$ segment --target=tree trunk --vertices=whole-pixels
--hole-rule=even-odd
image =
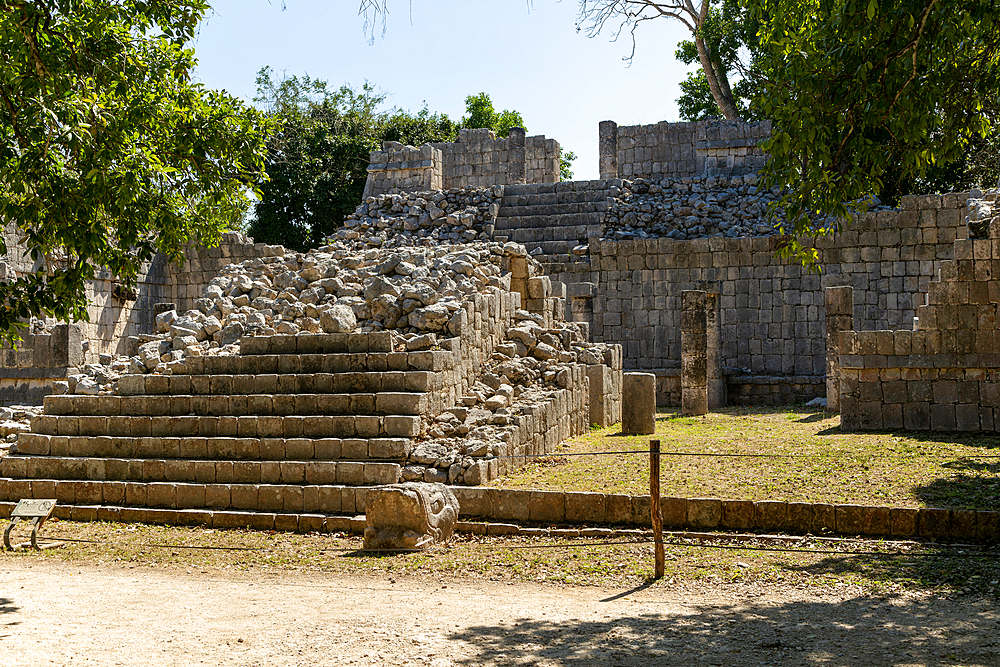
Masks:
[[[695,34],[695,40],[701,64],[711,92],[715,101],[727,120],[741,120],[725,71],[716,69],[704,39]]]

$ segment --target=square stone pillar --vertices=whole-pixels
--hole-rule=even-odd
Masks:
[[[722,371],[721,348],[721,316],[720,309],[721,281],[701,281],[696,283],[696,288],[706,292],[705,310],[706,314],[706,355],[708,395],[708,410],[716,410],[723,407],[727,404],[727,391],[725,379]]]
[[[682,415],[701,415],[708,413],[708,356],[707,311],[706,307],[707,293],[703,290],[684,290],[682,294],[681,347],[681,399]]]
[[[613,121],[601,121],[599,125],[599,166],[601,179],[610,179],[618,177],[618,148],[617,133],[618,125]]]
[[[655,433],[655,418],[656,404],[655,375],[648,373],[625,373],[623,377],[622,400],[622,435],[647,435]]]
[[[514,127],[509,130],[508,137],[508,183],[513,184],[522,184],[526,183],[526,151],[525,147],[526,139],[526,132],[524,128]]]
[[[827,389],[827,413],[840,413],[840,391],[841,377],[840,356],[842,352],[840,342],[840,332],[845,331],[850,331],[854,330],[853,317],[853,287],[849,286],[825,287],[825,308],[827,363],[826,385]]]

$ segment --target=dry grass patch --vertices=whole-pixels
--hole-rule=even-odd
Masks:
[[[446,548],[418,553],[382,555],[361,552],[362,538],[340,534],[301,534],[50,520],[45,526],[43,538],[71,540],[65,547],[41,552],[0,552],[0,559],[18,559],[186,570],[190,572],[329,572],[389,578],[415,576],[472,580],[535,582],[612,587],[657,586],[699,591],[734,585],[744,594],[767,591],[776,585],[799,587],[827,587],[859,594],[912,590],[936,590],[996,596],[1000,590],[1000,561],[995,550],[969,549],[959,553],[954,548],[870,540],[826,540],[807,538],[788,543],[750,536],[734,543],[723,536],[704,540],[667,535],[666,574],[662,581],[651,582],[653,549],[646,537],[626,537],[609,540],[566,539],[539,537],[479,537],[461,534]]]
[[[730,408],[701,417],[681,417],[677,412],[659,412],[656,436],[621,437],[620,426],[594,430],[565,442],[552,457],[524,466],[515,474],[492,482],[496,487],[639,494],[648,493],[648,455],[564,456],[573,453],[647,449],[650,437],[661,439],[662,458],[661,488],[664,495],[749,500],[774,500],[916,507],[924,506],[1000,510],[1000,437],[992,436],[897,432],[841,433],[838,417],[802,408]],[[695,454],[745,454],[749,457],[702,456]]]

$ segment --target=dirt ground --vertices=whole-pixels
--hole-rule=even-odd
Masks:
[[[794,587],[721,584],[694,589],[661,584],[629,589],[473,581],[422,574],[375,577],[313,572],[250,572],[121,564],[99,566],[0,554],[0,662],[4,665],[428,665],[439,667],[458,665],[842,665],[861,666],[972,665],[990,667],[1000,666],[1000,608],[986,599],[916,592],[876,598],[850,586]]]

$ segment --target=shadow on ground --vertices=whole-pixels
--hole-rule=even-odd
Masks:
[[[470,653],[460,664],[669,666],[712,665],[817,665],[861,667],[908,665],[941,665],[994,666],[1000,664],[1000,611],[986,603],[939,598],[857,598],[842,600],[809,600],[770,604],[765,600],[699,605],[603,621],[522,619],[499,625],[476,625],[451,636],[468,644]],[[655,601],[641,601],[643,611],[656,607]]]
[[[6,627],[20,625],[20,621],[16,620],[8,620],[10,614],[16,614],[20,609],[11,598],[0,597],[0,642],[7,636]]]

